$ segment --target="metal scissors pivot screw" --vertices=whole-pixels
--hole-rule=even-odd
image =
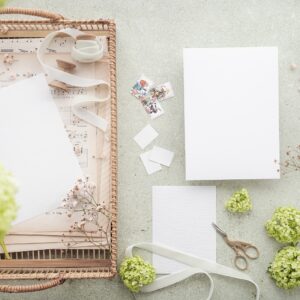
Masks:
[[[248,267],[248,263],[247,258],[250,259],[257,259],[260,255],[259,251],[255,245],[241,241],[239,241],[229,240],[229,239],[226,232],[225,232],[219,227],[214,223],[212,223],[213,226],[216,230],[223,238],[227,245],[233,249],[235,253],[235,257],[234,262],[235,266],[240,270],[246,270]]]

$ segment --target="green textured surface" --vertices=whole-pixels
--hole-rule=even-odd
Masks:
[[[288,67],[293,62],[300,63],[300,2],[296,0],[230,0],[226,1],[220,0],[183,0],[164,1],[160,0],[142,1],[66,0],[30,1],[9,1],[10,6],[41,8],[57,12],[71,18],[81,19],[104,18],[115,18],[117,25],[119,152],[119,207],[118,226],[119,258],[123,258],[123,252],[126,246],[134,242],[151,240],[151,185],[188,185],[184,178],[183,85],[182,58],[182,47],[270,46],[279,46],[280,88],[280,122],[281,156],[283,158],[287,146],[299,143],[300,94],[297,90],[300,85],[300,70],[293,72]],[[280,181],[259,181],[195,182],[191,184],[217,184],[217,223],[229,232],[233,238],[254,242],[261,251],[261,257],[250,264],[249,275],[253,277],[261,287],[262,299],[271,300],[292,300],[300,299],[300,289],[289,292],[279,290],[266,274],[267,267],[280,245],[265,235],[263,225],[277,206],[289,204],[299,206],[299,188],[300,172],[284,176]],[[176,157],[171,167],[151,176],[147,176],[138,157],[140,149],[131,138],[150,121],[142,107],[129,93],[129,89],[142,72],[157,83],[171,81],[175,89],[176,97],[164,103],[165,115],[149,123],[160,133],[156,144],[175,151]],[[47,291],[24,295],[0,295],[0,299],[133,299],[132,295],[121,285],[119,278],[111,281],[103,280],[86,280],[68,281],[63,285]],[[194,277],[170,288],[148,295],[138,295],[137,300],[206,299],[208,282],[202,275]],[[226,299],[233,300],[255,299],[253,286],[243,282],[215,276],[215,291],[212,300]],[[245,216],[233,216],[224,210],[224,203],[233,192],[243,187],[247,188],[253,200],[253,211]],[[233,253],[218,236],[217,243],[217,258],[219,262],[232,267]]]

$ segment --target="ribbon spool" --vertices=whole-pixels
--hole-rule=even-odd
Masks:
[[[210,284],[209,292],[206,300],[210,300],[213,294],[214,286],[213,278],[211,277],[211,273],[247,281],[253,284],[256,288],[256,300],[259,300],[260,294],[260,290],[258,286],[247,274],[214,262],[200,258],[190,254],[183,252],[161,245],[146,243],[139,243],[130,246],[126,249],[125,254],[126,257],[133,257],[133,248],[137,248],[145,250],[166,258],[185,264],[186,268],[176,272],[161,276],[156,279],[150,284],[142,287],[140,292],[152,292],[169,286],[184,280],[196,274],[204,274],[208,277]]]
[[[99,40],[95,39],[88,40],[86,39],[80,39],[80,35],[77,39],[75,44],[72,49],[71,56],[73,59],[79,62],[84,63],[90,63],[95,62],[101,59],[104,55],[104,47],[102,43]]]

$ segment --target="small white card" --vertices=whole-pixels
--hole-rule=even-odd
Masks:
[[[174,156],[174,152],[172,152],[166,149],[156,146],[154,146],[150,154],[150,160],[152,161],[163,165],[169,167],[171,164]]]
[[[1,142],[0,153],[0,162],[14,175],[19,187],[19,191],[15,197],[20,208],[14,225],[54,209],[60,205],[62,200],[73,186],[78,178],[82,177],[82,171],[73,150],[60,115],[52,96],[44,75],[41,74],[22,81],[0,90],[0,138]]]
[[[140,153],[140,157],[143,163],[146,170],[149,175],[161,170],[162,169],[160,164],[150,161],[149,157],[150,157],[151,150],[146,152],[145,152],[141,154]]]
[[[216,186],[153,186],[152,191],[152,239],[153,243],[162,244],[200,257],[206,259],[216,261],[216,233],[211,223],[216,221]],[[166,273],[175,272],[185,267],[178,262],[154,255],[153,258],[153,263],[156,269],[157,273]]]
[[[153,141],[158,135],[158,134],[153,128],[151,125],[148,125],[142,129],[134,138],[134,139],[139,146],[143,149]]]

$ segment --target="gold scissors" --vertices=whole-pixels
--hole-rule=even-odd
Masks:
[[[256,246],[252,245],[252,244],[241,241],[239,241],[229,240],[229,239],[226,232],[225,232],[221,229],[214,223],[212,223],[213,226],[216,230],[223,238],[227,245],[233,249],[235,253],[235,257],[234,262],[235,266],[240,270],[245,271],[248,267],[248,263],[247,258],[250,259],[257,259],[260,255],[259,251]]]

